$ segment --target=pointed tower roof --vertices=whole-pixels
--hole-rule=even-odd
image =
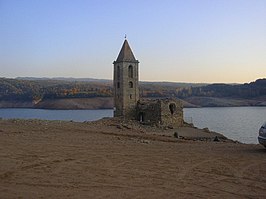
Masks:
[[[138,60],[136,60],[132,51],[128,43],[127,39],[125,39],[125,40],[118,56],[115,62],[138,62]]]

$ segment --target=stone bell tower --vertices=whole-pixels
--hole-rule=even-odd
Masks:
[[[135,59],[134,55],[128,43],[127,38],[125,40],[116,61],[113,62],[114,68],[113,84],[114,88],[114,117],[118,117],[121,116],[127,119],[134,119],[136,116],[136,106],[139,99],[138,67],[139,61]]]

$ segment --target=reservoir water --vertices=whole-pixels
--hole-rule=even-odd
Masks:
[[[78,122],[89,121],[94,121],[100,119],[104,117],[112,117],[113,115],[113,110],[111,109],[86,110],[58,110],[38,109],[16,108],[2,108],[4,109],[0,109],[0,117],[8,119],[16,118],[23,119],[33,119],[54,120],[61,120],[70,121],[70,120]]]
[[[192,122],[197,127],[202,128],[207,127],[213,131],[219,132],[231,139],[239,141],[245,143],[258,143],[257,141],[258,131],[260,127],[266,120],[266,107],[218,107],[220,108],[214,107],[216,108],[184,108],[184,117],[187,122]],[[0,109],[0,118],[11,119],[11,118],[30,119],[58,120],[76,121],[78,122],[98,120],[104,117],[113,117],[113,110],[109,109],[95,110],[55,110],[35,109],[13,108],[8,108],[6,109]]]
[[[184,109],[184,116],[185,120],[192,121],[195,127],[203,128],[206,127],[213,131],[221,133],[227,137],[231,139],[239,141],[243,143],[258,143],[257,139],[258,135],[259,129],[263,124],[266,120],[266,107],[217,107],[213,108],[190,108]]]

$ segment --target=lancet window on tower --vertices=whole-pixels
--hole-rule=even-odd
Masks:
[[[128,68],[128,74],[129,78],[133,78],[133,66],[131,64]]]
[[[129,88],[133,88],[133,82],[131,80],[129,83]]]
[[[117,69],[117,80],[121,79],[120,78],[120,66],[118,64]]]

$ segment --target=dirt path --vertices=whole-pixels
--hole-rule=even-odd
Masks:
[[[266,190],[266,150],[258,145],[249,145],[226,142],[180,141],[173,137],[163,136],[125,128],[118,128],[114,125],[108,125],[93,123],[77,123],[56,121],[52,122],[44,121],[0,120],[0,198],[265,198]]]

